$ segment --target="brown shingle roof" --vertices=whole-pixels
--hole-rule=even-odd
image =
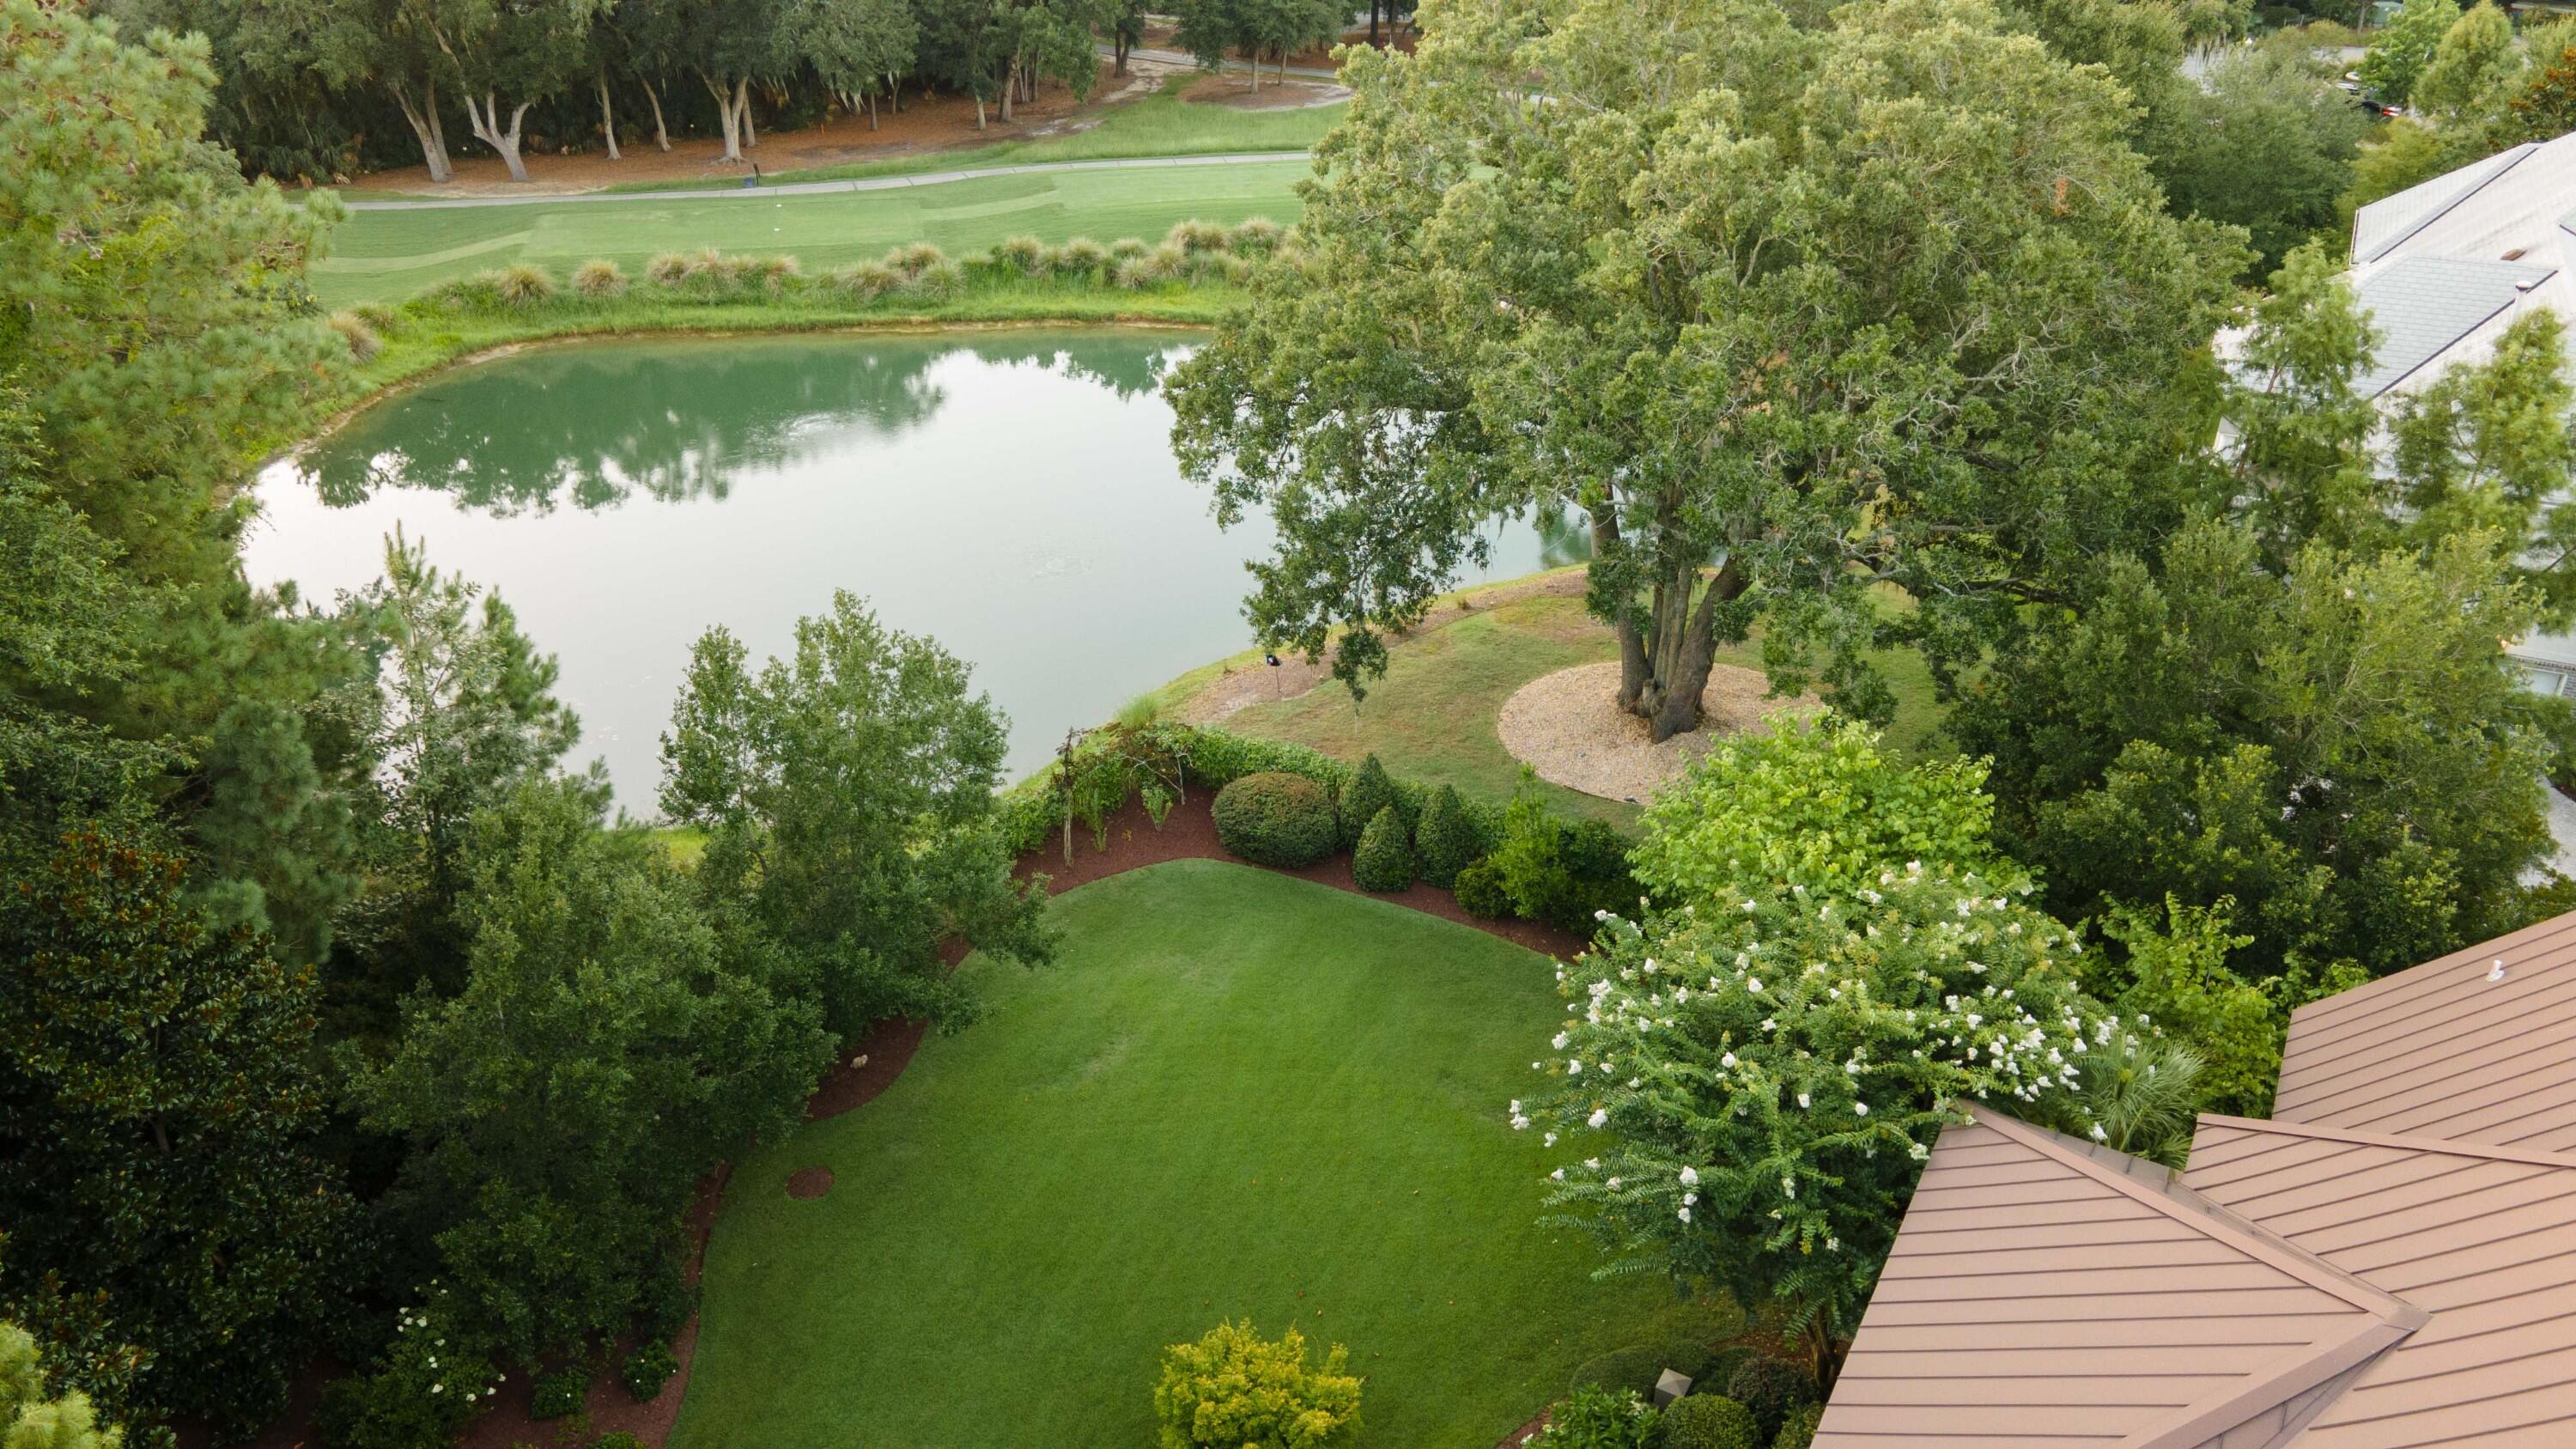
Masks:
[[[1823,1422],[1818,1445],[2115,1445],[2135,1449],[2392,1449],[2423,1445],[2576,1446],[2576,913],[2312,1004],[2294,1015],[2276,1109],[2280,1121],[2203,1116],[2187,1175],[2049,1134],[1984,1108],[1937,1143]]]
[[[1823,1449],[1910,1444],[2195,1449],[2249,1425],[2279,1424],[2340,1376],[2380,1354],[2423,1320],[2420,1312],[2181,1186],[2167,1170],[2043,1131],[1983,1108],[1970,1123],[1947,1128],[1933,1151],[1814,1442]]]
[[[2186,1183],[2341,1269],[2430,1311],[2428,1324],[2385,1354],[2321,1411],[2299,1443],[2305,1449],[2363,1449],[2451,1443],[2565,1446],[2576,1442],[2576,1155],[2208,1115],[2200,1121]]]
[[[2576,912],[2310,1004],[2293,1015],[2274,1112],[2277,1119],[2479,1142],[2576,1150]],[[2490,980],[2499,962],[2503,979]]]

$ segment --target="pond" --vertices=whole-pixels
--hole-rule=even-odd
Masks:
[[[1194,345],[1186,333],[1086,330],[904,336],[674,340],[560,347],[479,365],[390,399],[263,475],[244,561],[255,584],[291,581],[320,605],[380,574],[386,537],[399,528],[438,566],[496,591],[561,668],[559,690],[584,724],[576,761],[604,758],[624,809],[654,814],[659,742],[692,641],[723,623],[760,659],[787,649],[798,617],[827,610],[836,588],[863,595],[890,626],[938,638],[1011,718],[1011,775],[1037,769],[1069,728],[1100,723],[1141,691],[1253,643],[1240,611],[1248,560],[1267,556],[1274,538],[1266,518],[1221,531],[1171,455],[1159,377]],[[1561,561],[1562,547],[1519,523],[1498,528],[1486,577],[1510,577]]]

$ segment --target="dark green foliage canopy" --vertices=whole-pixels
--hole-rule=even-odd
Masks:
[[[1227,851],[1254,863],[1293,869],[1319,862],[1334,851],[1338,836],[1332,795],[1322,786],[1302,776],[1280,772],[1262,772],[1235,779],[1219,790],[1213,805],[1215,828]]]
[[[1480,857],[1483,849],[1455,786],[1443,785],[1426,807],[1415,835],[1423,879],[1436,886],[1447,888],[1454,886],[1458,873]]]
[[[1382,807],[1361,834],[1353,856],[1352,867],[1355,880],[1363,889],[1384,892],[1401,891],[1411,886],[1414,876],[1414,859],[1403,819],[1393,804]]]

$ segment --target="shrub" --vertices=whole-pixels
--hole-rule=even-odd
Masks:
[[[1502,840],[1490,856],[1515,915],[1588,935],[1598,911],[1634,909],[1637,891],[1625,863],[1626,843],[1613,828],[1600,821],[1566,822],[1552,815],[1534,794],[1524,789],[1505,812]]]
[[[1229,234],[1223,226],[1206,221],[1184,220],[1174,224],[1164,239],[1164,246],[1184,253],[1223,252],[1229,244]]]
[[[1824,1407],[1819,1404],[1809,1404],[1793,1410],[1786,1416],[1778,1433],[1771,1442],[1771,1449],[1810,1449],[1824,1413]]]
[[[497,299],[505,305],[516,308],[537,305],[555,296],[556,287],[552,277],[541,268],[531,264],[513,264],[499,273],[493,288]]]
[[[331,314],[327,325],[344,340],[355,362],[362,364],[372,360],[382,349],[382,338],[368,322],[351,312],[344,311]]]
[[[1463,802],[1453,786],[1444,785],[1432,798],[1415,829],[1415,841],[1422,879],[1442,888],[1453,888],[1461,871],[1481,857],[1480,844]]]
[[[883,264],[907,277],[916,277],[925,271],[949,261],[945,253],[935,245],[925,242],[905,245],[890,250],[883,258]]]
[[[1501,870],[1490,858],[1477,860],[1458,872],[1454,879],[1454,891],[1459,906],[1470,915],[1482,919],[1502,919],[1513,915],[1512,899],[1503,882]]]
[[[1262,1339],[1247,1322],[1221,1324],[1195,1343],[1168,1347],[1154,1397],[1162,1449],[1322,1449],[1350,1442],[1359,1427],[1360,1379],[1348,1373],[1346,1348],[1333,1344],[1320,1366],[1309,1366],[1304,1337],[1292,1326],[1276,1344]]]
[[[668,286],[677,285],[688,275],[691,263],[688,257],[679,253],[666,252],[657,254],[648,261],[645,270],[646,279],[656,284]]]
[[[959,263],[943,258],[923,268],[911,277],[907,290],[912,295],[928,300],[942,300],[956,296],[966,288],[966,273]]]
[[[1546,1431],[1535,1441],[1552,1449],[1645,1449],[1655,1443],[1659,1425],[1658,1417],[1646,1400],[1633,1390],[1588,1385],[1577,1388],[1569,1399],[1557,1407]]]
[[[1023,234],[1008,238],[995,246],[992,254],[995,264],[1016,270],[1025,275],[1036,275],[1044,269],[1047,257],[1047,248],[1037,237]]]
[[[1745,1358],[1729,1375],[1725,1385],[1725,1396],[1742,1404],[1754,1416],[1765,1442],[1779,1431],[1789,1411],[1815,1401],[1815,1382],[1805,1367],[1777,1357],[1764,1355]]]
[[[1414,863],[1403,820],[1396,805],[1390,804],[1380,809],[1359,837],[1353,860],[1354,879],[1362,889],[1377,892],[1392,892],[1407,889],[1414,879]]]
[[[533,1419],[544,1420],[562,1418],[578,1412],[583,1406],[588,1386],[588,1376],[575,1369],[566,1369],[539,1377],[532,1387],[530,1415]]]
[[[640,1349],[627,1360],[621,1371],[621,1383],[637,1401],[650,1401],[660,1393],[668,1380],[677,1371],[678,1362],[668,1345],[655,1341]]]
[[[1733,1399],[1714,1394],[1694,1394],[1675,1400],[1663,1412],[1664,1449],[1763,1449],[1767,1439],[1750,1410]]]
[[[627,290],[628,280],[616,263],[605,259],[595,259],[583,263],[572,275],[572,285],[577,292],[586,297],[607,298],[618,296]]]
[[[1143,290],[1170,284],[1180,279],[1182,272],[1183,254],[1169,248],[1160,248],[1128,259],[1119,263],[1113,275],[1114,284],[1126,290]]]
[[[1395,786],[1377,757],[1372,753],[1366,757],[1358,769],[1342,787],[1338,800],[1344,844],[1355,846],[1361,833],[1375,820],[1380,811],[1394,805],[1403,813]],[[1409,835],[1411,821],[1405,823]]]
[[[1338,840],[1331,797],[1322,786],[1304,776],[1266,771],[1237,779],[1217,792],[1212,811],[1219,838],[1229,852],[1254,863],[1289,868],[1311,865],[1332,853]]]
[[[1266,218],[1254,217],[1245,220],[1234,227],[1229,235],[1229,249],[1237,254],[1251,256],[1267,254],[1276,249],[1285,232],[1277,223]]]
[[[1127,237],[1115,240],[1109,247],[1109,256],[1113,262],[1123,262],[1147,255],[1152,248],[1139,238]]]
[[[906,281],[905,276],[883,262],[865,262],[839,269],[827,276],[828,285],[854,301],[863,302],[871,301],[900,289]]]
[[[1090,276],[1098,274],[1108,265],[1110,258],[1108,250],[1089,238],[1075,237],[1052,253],[1053,268],[1059,275]]]

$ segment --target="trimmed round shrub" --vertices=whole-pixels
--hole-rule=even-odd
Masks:
[[[1185,220],[1174,224],[1164,239],[1165,246],[1188,253],[1225,251],[1230,241],[1228,230],[1219,224],[1197,220]]]
[[[1460,872],[1476,861],[1481,854],[1479,838],[1462,800],[1453,786],[1444,785],[1432,798],[1415,830],[1415,841],[1421,877],[1428,883],[1444,888],[1454,888]]]
[[[586,1396],[588,1376],[576,1370],[568,1369],[540,1376],[533,1385],[530,1414],[533,1419],[548,1420],[566,1417],[581,1410]]]
[[[1534,1442],[1555,1449],[1647,1449],[1658,1441],[1661,1422],[1652,1407],[1637,1391],[1580,1383],[1569,1399],[1555,1408],[1546,1431]]]
[[[1778,1433],[1788,1413],[1816,1400],[1815,1382],[1804,1366],[1779,1358],[1762,1355],[1746,1358],[1727,1376],[1725,1396],[1744,1405],[1755,1417],[1765,1441]]]
[[[1407,889],[1414,880],[1414,863],[1403,820],[1396,805],[1383,806],[1360,835],[1352,861],[1355,881],[1364,891],[1391,892]]]
[[[912,276],[906,289],[909,294],[927,300],[943,300],[964,292],[967,278],[963,265],[943,258],[923,268]]]
[[[497,299],[509,307],[524,307],[536,305],[550,299],[555,295],[556,287],[552,277],[541,268],[531,264],[513,264],[499,273],[493,288]]]
[[[1338,842],[1332,798],[1322,786],[1302,776],[1278,772],[1263,772],[1238,778],[1218,792],[1212,809],[1219,839],[1230,853],[1254,863],[1287,868],[1309,866],[1331,854]]]
[[[381,351],[382,340],[376,329],[364,319],[352,312],[343,311],[331,314],[327,325],[347,343],[352,359],[361,364],[370,361]]]
[[[1824,1413],[1822,1404],[1809,1404],[1793,1410],[1786,1416],[1778,1433],[1772,1441],[1771,1449],[1810,1449]]]
[[[628,280],[616,263],[605,259],[595,259],[583,263],[572,274],[572,287],[581,295],[592,298],[608,298],[618,296],[627,290]]]
[[[1481,858],[1458,871],[1454,878],[1453,888],[1459,906],[1470,915],[1482,919],[1504,919],[1513,915],[1513,903],[1500,867],[1489,858]]]
[[[1361,833],[1373,822],[1381,810],[1393,806],[1402,812],[1402,801],[1392,780],[1377,757],[1372,752],[1342,787],[1338,801],[1345,845],[1355,846]]]
[[[653,283],[666,286],[677,285],[688,275],[692,260],[682,253],[666,252],[657,254],[648,261],[645,270],[645,277]]]
[[[1044,269],[1047,258],[1047,247],[1037,237],[1023,234],[1007,238],[995,246],[992,256],[996,264],[1016,270],[1025,275],[1035,275]]]
[[[668,1380],[678,1370],[677,1360],[668,1345],[654,1341],[640,1349],[628,1359],[622,1368],[620,1378],[627,1391],[638,1401],[650,1401],[660,1393]]]
[[[1663,1413],[1664,1449],[1762,1449],[1766,1441],[1751,1411],[1730,1398],[1714,1394],[1694,1394],[1676,1400],[1667,1405]]]
[[[872,301],[901,289],[906,280],[904,276],[883,262],[863,262],[833,271],[827,278],[828,285],[851,300],[859,302]]]

